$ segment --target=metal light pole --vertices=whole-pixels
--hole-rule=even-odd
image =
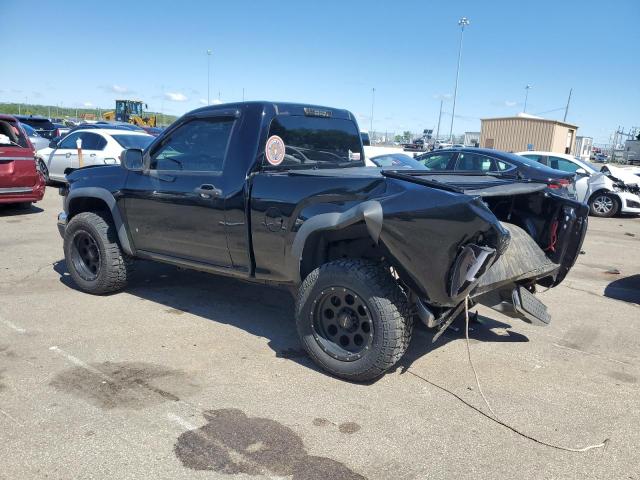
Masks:
[[[210,105],[210,59],[212,54],[212,50],[208,49],[206,53],[207,53],[207,105]]]
[[[453,136],[452,136],[455,114],[456,103],[459,75],[461,60],[461,56],[463,41],[464,30],[466,26],[470,24],[469,20],[465,17],[462,17],[458,22],[458,24],[461,28],[461,34],[460,38],[458,58],[456,74],[456,79],[454,91],[453,104],[449,138],[451,143],[453,143]]]
[[[523,113],[526,113],[527,104],[528,98],[528,93],[530,88],[531,90],[532,86],[533,85],[527,84],[525,87],[525,99],[524,104]]]
[[[374,110],[375,92],[375,88],[372,88],[372,98],[371,109],[370,128],[370,138],[372,141],[373,137],[373,120]]]
[[[443,101],[441,98],[439,115],[437,128],[435,140],[437,141],[435,142],[439,141],[440,128],[442,112],[443,105]]]

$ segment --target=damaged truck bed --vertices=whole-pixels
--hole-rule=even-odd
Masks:
[[[301,343],[316,363],[338,377],[361,381],[377,377],[394,365],[404,354],[411,338],[413,318],[420,318],[427,326],[444,328],[457,316],[467,299],[531,323],[548,324],[551,315],[535,296],[536,286],[553,287],[561,282],[577,258],[587,227],[587,206],[554,193],[543,184],[493,175],[423,171],[386,171],[366,166],[356,119],[348,111],[310,105],[261,102],[251,102],[207,107],[188,113],[160,135],[146,150],[126,150],[121,165],[78,170],[69,175],[59,227],[64,239],[65,258],[72,278],[81,289],[96,295],[125,288],[132,260],[142,258],[252,281],[289,287],[296,296],[296,322]]]

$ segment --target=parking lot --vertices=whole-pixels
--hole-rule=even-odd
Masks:
[[[483,308],[470,334],[472,355],[485,392],[497,414],[510,425],[540,440],[578,448],[608,440],[606,448],[576,454],[539,445],[490,420],[463,402],[486,412],[467,359],[463,324],[457,323],[434,345],[431,332],[419,324],[409,351],[397,369],[371,384],[351,384],[320,372],[300,348],[295,330],[292,300],[288,292],[141,261],[126,292],[107,296],[91,296],[75,290],[66,270],[55,220],[62,204],[56,189],[49,186],[44,200],[27,211],[0,208],[0,242],[3,260],[0,266],[0,454],[3,460],[0,478],[279,478],[310,479],[535,478],[640,478],[640,412],[638,405],[640,378],[640,218],[591,219],[582,254],[562,286],[540,294],[554,318],[549,328],[534,327]]]

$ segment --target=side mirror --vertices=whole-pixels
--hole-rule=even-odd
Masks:
[[[143,151],[140,149],[131,148],[123,151],[121,155],[121,164],[126,170],[135,171],[142,171],[144,166],[143,157]]]
[[[575,172],[577,175],[582,176],[590,176],[590,172],[589,174],[584,168],[578,168]]]
[[[58,148],[58,144],[59,138],[55,138],[51,140],[50,140],[49,144],[49,148],[54,148],[52,149]]]

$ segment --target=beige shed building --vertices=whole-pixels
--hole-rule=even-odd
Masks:
[[[563,122],[521,114],[521,116],[511,117],[481,119],[481,125],[480,146],[511,152],[516,152],[528,150],[550,151],[551,152],[573,154],[575,149],[577,126]]]

